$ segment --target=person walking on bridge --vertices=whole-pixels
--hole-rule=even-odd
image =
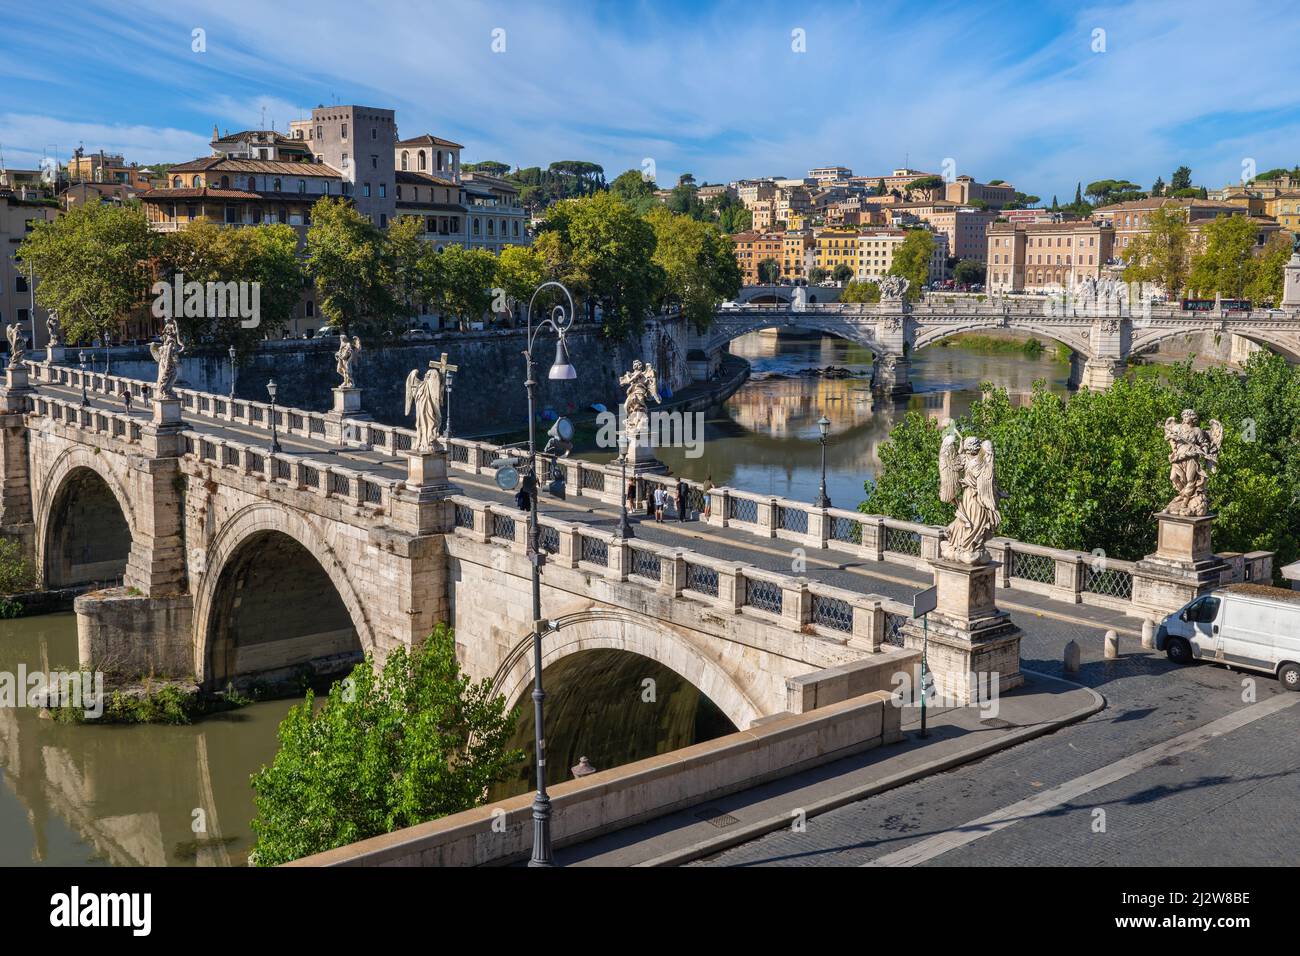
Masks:
[[[121,398],[125,411],[129,416],[132,406],[132,392],[128,383],[123,383],[121,390]]]
[[[688,490],[684,481],[679,476],[675,489],[676,504],[677,508],[679,522],[683,522],[687,521],[688,513],[687,500]]]

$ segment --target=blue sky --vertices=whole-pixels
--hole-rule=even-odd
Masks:
[[[1128,177],[1144,185],[1186,163],[1198,184],[1217,186],[1240,179],[1243,162],[1253,160],[1260,169],[1300,163],[1300,28],[1293,2],[990,3],[599,2],[452,0],[429,2],[229,0],[217,5],[155,0],[116,3],[56,1],[15,6],[0,21],[0,149],[10,167],[32,167],[48,152],[65,159],[78,142],[147,163],[205,156],[213,124],[231,130],[258,127],[263,111],[279,130],[320,103],[354,103],[395,108],[402,136],[431,132],[466,144],[464,159],[536,165],[567,158],[599,162],[609,177],[652,160],[660,184],[671,184],[683,170],[709,182],[766,174],[801,175],[815,165],[841,164],[868,175],[904,165],[942,173],[944,160],[981,180],[1001,178],[1028,192],[1069,201],[1079,180]],[[205,30],[206,52],[192,51],[194,29]],[[804,52],[795,52],[795,31],[802,31]]]

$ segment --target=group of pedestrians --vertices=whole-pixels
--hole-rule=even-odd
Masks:
[[[686,522],[691,514],[688,505],[688,486],[680,477],[671,492],[662,484],[656,483],[651,493],[646,500],[646,516],[652,515],[657,523],[663,523],[668,506],[675,501],[676,515],[679,522]],[[711,492],[713,485],[711,476],[705,480],[703,488],[703,517],[707,520],[711,513]],[[637,480],[629,481],[626,491],[626,496],[629,510],[635,510],[638,494]]]

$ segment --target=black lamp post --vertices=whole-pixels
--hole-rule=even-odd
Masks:
[[[828,418],[823,414],[817,423],[820,433],[821,455],[821,474],[819,495],[816,502],[816,507],[820,509],[826,509],[832,506],[826,491],[826,451],[830,422]]]
[[[535,748],[537,791],[532,806],[533,824],[533,847],[529,867],[552,867],[550,819],[551,807],[545,781],[546,762],[543,711],[544,693],[542,679],[542,630],[540,569],[544,559],[540,548],[537,503],[539,484],[536,479],[535,406],[536,385],[533,356],[535,335],[548,327],[557,334],[555,361],[547,374],[550,380],[573,380],[578,376],[568,357],[565,336],[573,321],[574,311],[573,300],[566,287],[559,282],[549,281],[538,286],[529,301],[527,320],[526,378],[525,385],[528,397],[528,429],[530,500],[528,523],[528,557],[531,564],[533,638]],[[568,301],[568,314],[559,304],[534,329],[532,317],[534,302],[540,292],[549,287],[559,288]]]
[[[454,380],[454,371],[448,369],[444,375],[444,386],[445,390],[444,403],[445,414],[443,427],[444,435],[444,439],[450,440],[452,436],[451,429],[451,402]]]
[[[621,474],[620,494],[621,502],[621,513],[619,529],[619,536],[625,539],[634,537],[634,532],[628,517],[627,503],[628,499],[627,488],[626,456],[629,449],[629,440],[624,430],[620,430],[618,441],[618,446],[620,454]]]
[[[271,454],[276,454],[280,452],[280,446],[278,442],[276,423],[276,407],[275,403],[277,391],[276,383],[272,379],[268,381],[267,390],[271,400],[269,413],[271,428],[271,441],[270,450]]]
[[[237,354],[236,347],[232,344],[227,351],[230,359],[231,375],[231,380],[229,397],[232,402],[235,396],[236,372],[236,360]]]
[[[88,399],[86,383],[86,362],[87,358],[85,350],[79,350],[79,363],[81,382],[82,396],[81,403],[84,407],[89,404]]]

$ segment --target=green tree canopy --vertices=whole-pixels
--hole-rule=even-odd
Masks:
[[[894,254],[889,274],[906,278],[909,282],[908,297],[912,298],[920,294],[921,288],[929,280],[930,262],[934,252],[935,243],[930,231],[923,229],[913,229],[908,231]]]
[[[1040,381],[1029,405],[1013,405],[1004,390],[987,387],[984,398],[955,424],[963,432],[994,441],[999,482],[1004,492],[1002,534],[1035,544],[1088,551],[1100,548],[1109,557],[1132,561],[1154,550],[1156,526],[1152,516],[1174,496],[1161,423],[1185,408],[1194,408],[1205,422],[1215,417],[1225,425],[1224,447],[1209,489],[1216,510],[1215,545],[1223,551],[1276,550],[1275,567],[1295,559],[1300,535],[1300,501],[1293,493],[1300,481],[1300,371],[1278,356],[1259,352],[1249,360],[1244,377],[1229,369],[1192,370],[1189,364],[1173,368],[1167,381],[1149,375],[1120,380],[1110,390],[1081,392],[1067,399],[1047,391]],[[909,412],[880,448],[881,471],[876,483],[868,481],[862,511],[935,524],[951,522],[953,509],[939,500],[938,454],[942,431],[938,423],[919,412]]]
[[[1256,265],[1253,255],[1258,229],[1255,223],[1246,215],[1231,215],[1218,217],[1202,225],[1200,233],[1200,247],[1192,257],[1188,280],[1189,288],[1212,298],[1215,293],[1231,298],[1242,297],[1253,276]]]
[[[839,301],[845,303],[874,303],[880,301],[881,293],[878,283],[871,281],[855,281],[848,282],[842,291]]]
[[[86,203],[76,205],[53,221],[37,225],[18,246],[15,256],[34,269],[37,278],[36,299],[43,308],[57,310],[69,342],[87,342],[95,338],[115,339],[132,312],[147,302],[153,278],[153,261],[160,247],[160,234],[151,231],[147,217],[138,203],[120,206]]]
[[[456,244],[445,246],[441,253],[432,257],[432,268],[435,273],[436,302],[442,315],[470,322],[481,320],[492,305],[492,291],[498,272],[498,262],[493,254],[483,249],[468,249]]]
[[[654,261],[664,272],[663,296],[678,301],[684,315],[701,332],[708,327],[721,303],[738,295],[742,287],[742,274],[736,262],[732,243],[711,224],[674,214],[658,206],[647,217],[656,237]]]
[[[1149,282],[1160,286],[1170,298],[1177,298],[1186,284],[1190,252],[1190,232],[1184,212],[1179,207],[1165,206],[1155,210],[1148,219],[1148,232],[1137,235],[1129,244],[1124,277],[1127,282]]]
[[[386,235],[343,198],[323,197],[312,206],[312,223],[307,232],[307,270],[315,282],[320,308],[331,324],[347,334],[365,334],[375,336],[400,328],[404,307],[395,292],[396,283]]]
[[[422,645],[409,653],[401,645],[391,652],[380,671],[369,657],[354,669],[348,681],[336,683],[318,708],[310,691],[303,702],[291,709],[279,728],[280,749],[271,765],[252,775],[257,810],[255,860],[258,866],[275,865],[481,805],[489,786],[508,777],[523,753],[506,749],[517,719],[501,696],[492,696],[490,681],[471,682],[456,661],[453,633],[442,624]]]
[[[986,273],[985,265],[978,260],[964,259],[959,261],[953,271],[954,281],[958,284],[966,285],[984,282]]]

